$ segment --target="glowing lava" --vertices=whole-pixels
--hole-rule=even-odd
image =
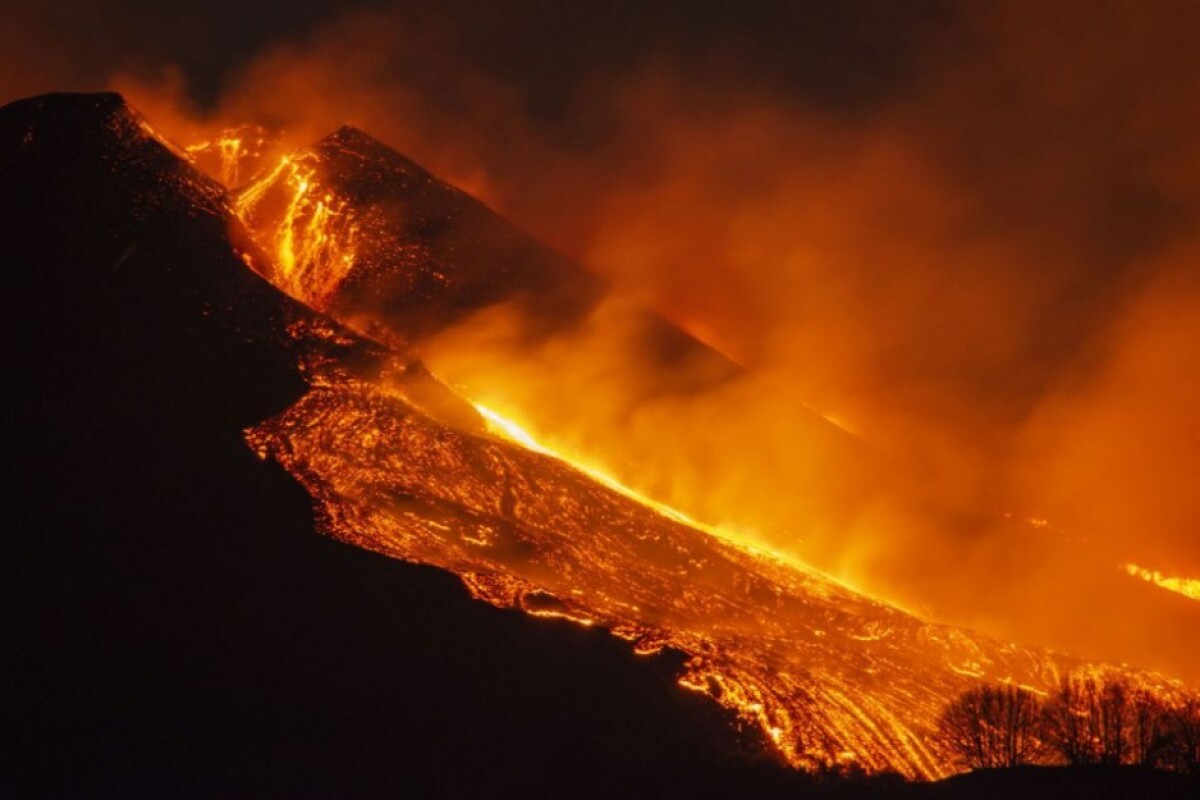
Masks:
[[[1156,570],[1146,569],[1130,562],[1122,567],[1128,575],[1142,579],[1168,591],[1176,593],[1195,601],[1200,601],[1200,579],[1192,579],[1168,576]]]
[[[275,459],[304,484],[314,498],[323,529],[334,537],[401,559],[437,566],[459,575],[475,596],[497,606],[604,627],[647,654],[669,646],[688,657],[679,685],[709,696],[758,730],[795,766],[812,766],[853,760],[870,771],[890,769],[925,778],[945,773],[948,762],[936,735],[936,720],[945,703],[980,680],[1012,680],[1048,691],[1068,665],[1044,653],[1008,645],[957,628],[927,622],[853,591],[816,572],[714,536],[550,456],[510,440],[523,435],[510,424],[503,439],[465,432],[437,423],[402,400],[403,388],[334,372],[322,374],[310,392],[292,408],[248,432],[248,441],[261,456]]]
[[[556,459],[572,469],[582,472],[608,488],[671,520],[704,532],[743,550],[752,555],[771,559],[801,571],[821,575],[824,579],[840,584],[851,591],[870,597],[864,590],[820,571],[792,555],[759,543],[753,535],[706,524],[675,508],[637,491],[581,456],[567,454],[563,449],[544,444],[518,423],[479,403],[472,401],[472,405],[484,419],[490,432],[532,451]],[[872,598],[880,602],[889,602],[897,608],[902,608],[895,602]],[[915,613],[904,608],[907,613]]]
[[[316,308],[323,308],[354,264],[359,227],[349,213],[345,202],[319,187],[316,180],[317,167],[311,156],[284,156],[273,169],[246,187],[234,200],[234,211],[254,229],[265,227],[274,231],[271,241],[264,243],[273,256],[273,270],[266,276],[288,294]]]
[[[949,701],[983,681],[1011,682],[1049,693],[1073,661],[929,621],[857,591],[798,561],[757,547],[731,532],[705,525],[611,477],[609,473],[530,432],[536,428],[473,398],[459,423],[428,415],[404,377],[412,363],[387,354],[391,362],[365,376],[315,356],[307,366],[311,390],[291,408],[247,431],[247,441],[262,458],[273,458],[303,484],[313,498],[321,530],[336,538],[399,559],[439,567],[459,576],[473,596],[496,606],[607,629],[644,655],[670,648],[686,656],[680,687],[705,694],[755,729],[793,766],[808,767],[852,762],[869,771],[895,770],[912,777],[945,775],[951,760],[937,734],[937,719]],[[350,273],[362,246],[375,246],[378,222],[356,219],[349,202],[321,184],[321,159],[309,153],[286,157],[239,192],[232,205],[273,261],[261,271],[285,292],[320,310],[337,313],[330,299]],[[420,315],[453,280],[424,261],[427,251],[413,247],[406,257],[415,274],[399,274],[408,308]],[[411,170],[394,174],[423,186],[431,178]],[[312,339],[313,331],[294,329],[294,337]]]
[[[258,126],[244,125],[220,131],[213,139],[192,144],[184,148],[187,158],[208,171],[224,185],[231,188],[240,185],[245,163],[259,160],[270,138],[267,132]]]

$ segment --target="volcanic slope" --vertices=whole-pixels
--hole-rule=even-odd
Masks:
[[[610,286],[580,264],[544,245],[481,202],[361,131],[345,126],[310,147],[292,153],[235,190],[235,208],[269,258],[253,266],[289,294],[379,341],[414,353],[447,384],[541,436],[588,455],[591,461],[649,494],[669,498],[680,492],[679,464],[704,464],[723,456],[701,437],[672,436],[670,467],[652,470],[629,467],[663,462],[660,438],[630,434],[630,419],[665,414],[664,425],[678,424],[670,409],[684,403],[697,429],[726,430],[731,403],[693,403],[700,394],[738,397],[752,380],[746,371],[661,316],[615,294]],[[849,526],[871,500],[896,488],[879,456],[853,436],[798,402],[788,402],[787,436],[805,444],[792,448],[781,466],[791,478],[792,501],[839,530]],[[715,495],[727,474],[690,468],[687,500]],[[701,517],[712,508],[688,509]]]
[[[474,600],[447,573],[391,560],[313,533],[310,499],[288,475],[254,457],[241,430],[298,402],[309,385],[304,363],[332,359],[359,376],[379,369],[384,354],[292,301],[245,267],[230,243],[224,192],[180,160],[117,95],[46,95],[0,108],[0,250],[3,311],[5,525],[0,563],[0,729],[0,794],[12,796],[733,796],[793,796],[803,779],[772,764],[734,758],[725,722],[710,705],[672,686],[670,659],[644,661],[605,633],[497,611]]]
[[[294,153],[274,168],[239,189],[237,203],[243,217],[277,247],[272,282],[290,287],[290,293],[339,317],[368,318],[377,325],[373,333],[397,343],[419,340],[455,323],[481,308],[504,302],[513,302],[526,334],[532,339],[581,324],[611,291],[607,284],[574,262],[529,236],[472,196],[439,179],[414,162],[362,132],[347,125],[306,150]],[[734,363],[651,312],[640,312],[643,352],[657,370],[681,380],[686,373],[701,373],[713,380],[728,379],[741,371]],[[344,217],[320,246],[348,251],[335,263],[305,262],[296,243],[304,238],[302,226],[314,224],[321,202],[330,218]]]
[[[949,626],[930,623],[854,592],[805,565],[740,545],[540,451],[525,433],[487,410],[494,436],[446,425],[414,410],[408,391],[384,378],[364,381],[327,362],[304,400],[248,434],[261,456],[278,460],[311,491],[324,527],[331,535],[399,558],[442,567],[459,575],[475,595],[496,605],[608,628],[645,654],[669,647],[689,658],[680,684],[711,697],[762,731],[791,763],[802,767],[850,762],[871,771],[893,770],[923,778],[945,773],[949,759],[934,735],[937,716],[946,703],[981,680],[1010,681],[1045,691],[1056,684],[1066,664],[1040,651],[1019,648]],[[258,268],[289,292],[367,330],[389,329],[393,344],[419,343],[422,315],[444,326],[464,310],[532,295],[561,311],[563,297],[584,298],[563,314],[583,313],[604,288],[585,272],[518,232],[488,209],[360,132],[345,128],[309,150],[294,154],[238,193],[236,205],[275,260]],[[363,285],[382,305],[367,311],[354,299]]]
[[[816,553],[845,552],[847,533],[884,507],[901,509],[893,546],[898,552],[938,536],[922,579],[901,588],[911,602],[954,621],[990,620],[998,631],[1097,660],[1135,661],[1193,680],[1198,673],[1188,636],[1162,636],[1160,630],[1200,632],[1200,604],[1153,589],[1120,569],[1126,554],[1100,551],[1047,523],[988,511],[967,512],[929,487],[912,487],[905,453],[880,453],[786,396],[760,402],[772,389],[654,313],[625,306],[613,311],[611,288],[580,265],[541,244],[483,204],[361,131],[347,127],[267,168],[236,191],[234,206],[265,251],[251,263],[284,291],[362,332],[414,354],[466,397],[500,416],[500,425],[600,470],[649,496],[671,502],[694,518],[734,520],[764,533],[765,540],[788,543],[802,535]],[[420,399],[413,383],[405,395],[459,427],[478,427],[480,421],[435,380]],[[768,492],[728,470],[697,467],[731,460],[730,447],[750,465],[760,449],[770,453],[772,472],[787,477]],[[977,558],[981,540],[998,549],[993,569],[975,577],[979,590],[963,597],[960,561]],[[731,426],[728,419],[747,404],[771,409],[772,426]],[[771,516],[780,490],[788,492],[785,515]],[[1078,591],[1063,592],[1064,569]],[[680,410],[697,436],[682,432]],[[1078,624],[1103,613],[1104,625]],[[1019,603],[996,600],[1010,596],[1021,586]],[[729,431],[767,437],[743,441]],[[1162,628],[1143,624],[1148,617],[1162,620]]]
[[[756,726],[798,767],[851,761],[871,771],[893,770],[921,778],[944,774],[950,761],[935,736],[936,717],[952,698],[983,680],[1011,681],[1040,690],[1053,688],[1067,665],[1041,652],[1009,645],[953,627],[927,622],[850,590],[805,566],[733,543],[671,517],[551,457],[498,440],[449,428],[413,411],[385,385],[328,374],[297,405],[250,431],[249,439],[263,457],[276,458],[313,493],[324,528],[334,536],[401,559],[438,566],[459,575],[476,596],[495,605],[607,628],[645,654],[668,647],[688,655],[681,685],[708,695]]]

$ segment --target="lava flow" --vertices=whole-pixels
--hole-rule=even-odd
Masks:
[[[1161,571],[1148,569],[1134,564],[1125,564],[1124,569],[1130,576],[1140,578],[1161,588],[1178,594],[1193,600],[1200,601],[1200,579],[1191,579],[1164,575]]]
[[[284,291],[317,307],[325,305],[354,263],[357,225],[346,216],[345,203],[317,186],[314,178],[315,166],[307,158],[285,156],[267,176],[254,183],[237,198],[236,211],[254,227],[268,226],[275,230],[271,248],[274,257],[269,278]]]
[[[267,131],[257,126],[244,125],[222,131],[215,138],[186,146],[184,150],[190,160],[210,173],[225,186],[232,187],[239,186],[244,175],[243,168],[245,163],[254,162],[262,158],[270,137]]]
[[[1002,645],[954,628],[928,623],[852,591],[818,573],[726,541],[670,517],[551,456],[485,435],[454,430],[415,411],[394,389],[328,373],[298,405],[250,431],[247,438],[262,456],[277,459],[311,491],[327,531],[337,537],[398,558],[439,566],[458,574],[476,597],[500,606],[607,627],[646,654],[668,646],[690,657],[680,685],[708,694],[757,726],[798,766],[854,759],[870,770],[895,769],[920,777],[942,774],[946,762],[932,733],[943,704],[982,676],[1048,688],[1056,681],[1062,666],[1043,654]]]
[[[949,772],[951,761],[935,730],[945,704],[982,681],[1005,682],[1048,693],[1076,662],[924,619],[849,587],[802,563],[750,545],[725,530],[697,524],[690,517],[636,491],[571,453],[545,445],[518,423],[468,394],[466,402],[429,377],[409,356],[393,355],[385,367],[367,374],[317,357],[307,366],[312,388],[296,405],[247,431],[247,439],[259,456],[277,461],[311,492],[325,533],[398,559],[440,567],[459,576],[474,596],[494,605],[605,628],[646,655],[670,648],[687,656],[680,686],[707,695],[761,732],[791,764],[802,767],[852,763],[870,771],[895,770],[912,777],[935,777]],[[377,293],[381,285],[357,272],[367,253],[402,238],[321,181],[322,158],[310,152],[285,157],[234,196],[232,208],[255,236],[270,263],[247,253],[247,259],[280,289],[338,318],[340,296],[364,283]],[[515,284],[519,295],[538,285],[538,275],[508,263],[496,274],[462,275],[445,266],[446,255],[413,246],[399,255],[413,272],[391,276],[391,311],[409,309],[420,318],[397,339],[405,343],[462,309],[484,306]],[[596,302],[598,284],[585,281],[583,289],[557,293],[575,311]],[[426,172],[388,173],[427,192],[441,191]],[[1131,679],[1164,688],[1166,680],[1130,673]],[[552,270],[552,289],[570,284],[568,275]],[[348,134],[334,137],[335,152],[344,152]],[[533,318],[549,308],[533,299]],[[292,332],[309,339],[320,332],[307,329]]]

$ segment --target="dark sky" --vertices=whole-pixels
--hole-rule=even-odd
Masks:
[[[556,112],[580,81],[654,57],[678,60],[715,89],[740,90],[747,79],[771,82],[836,106],[870,102],[907,77],[913,60],[909,51],[914,33],[928,29],[943,15],[933,0],[868,0],[856,3],[822,2],[553,2],[534,0],[500,3],[466,0],[439,3],[306,0],[286,4],[284,12],[272,4],[217,0],[200,4],[165,3],[152,0],[93,0],[39,4],[5,0],[0,38],[11,54],[2,61],[0,85],[8,96],[57,86],[88,88],[102,82],[111,71],[152,70],[169,63],[181,69],[194,98],[211,103],[225,78],[266,46],[309,33],[323,23],[364,9],[385,8],[394,16],[452,29],[465,54],[482,70],[519,88],[533,111]]]

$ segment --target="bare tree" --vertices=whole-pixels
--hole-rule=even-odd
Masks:
[[[1181,723],[1159,694],[1148,688],[1132,684],[1128,677],[1109,671],[1085,669],[1064,678],[1059,688],[1044,706],[1043,735],[1047,746],[1068,763],[1073,765],[1102,763],[1158,766],[1168,759],[1168,749],[1178,750]]]
[[[1105,680],[1099,688],[1097,707],[1098,718],[1094,727],[1099,739],[1100,762],[1111,764],[1119,764],[1126,763],[1131,752],[1132,722],[1132,705],[1130,701],[1131,689],[1127,681],[1121,678]]]
[[[1171,710],[1155,693],[1145,688],[1136,688],[1131,694],[1129,699],[1131,712],[1130,716],[1131,730],[1129,759],[1131,763],[1146,766],[1157,766],[1163,761],[1171,735]]]
[[[1100,759],[1100,744],[1096,726],[1099,702],[1099,687],[1093,675],[1074,675],[1063,678],[1058,689],[1044,707],[1043,720],[1043,731],[1047,744],[1069,764],[1078,765],[1098,763]]]
[[[1037,755],[1041,746],[1039,735],[1040,703],[1037,697],[1029,691],[1010,685],[984,685],[964,693],[944,710],[938,726],[944,739],[961,764],[972,769],[1010,767],[1028,763]]]
[[[1166,758],[1168,765],[1180,771],[1200,775],[1200,696],[1191,696],[1170,712],[1169,719],[1169,729],[1168,754]]]

